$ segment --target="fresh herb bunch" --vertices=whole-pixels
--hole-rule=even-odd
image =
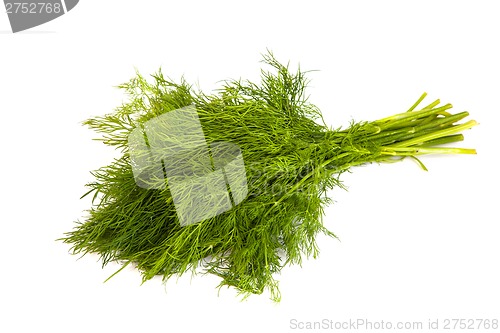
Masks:
[[[140,74],[121,86],[131,99],[116,109],[114,113],[88,120],[84,123],[102,135],[103,143],[120,149],[122,156],[109,165],[94,172],[95,180],[87,185],[89,190],[85,195],[93,194],[93,204],[86,219],[65,235],[62,241],[71,244],[73,254],[98,253],[104,265],[117,261],[125,267],[132,262],[142,273],[144,282],[159,274],[165,280],[175,275],[202,270],[222,277],[221,285],[233,286],[245,296],[261,293],[267,289],[273,300],[280,301],[280,294],[275,276],[286,264],[300,264],[303,258],[318,256],[316,236],[320,233],[335,237],[322,223],[323,207],[330,202],[326,192],[333,187],[342,185],[338,177],[353,166],[374,162],[391,162],[410,156],[426,169],[416,156],[433,153],[474,154],[475,150],[447,147],[441,145],[463,140],[462,131],[477,124],[472,120],[459,124],[469,113],[450,114],[451,104],[440,106],[439,100],[419,109],[425,94],[406,112],[371,122],[355,122],[345,129],[332,129],[325,125],[319,109],[308,101],[304,91],[308,82],[303,71],[292,72],[269,53],[264,56],[264,61],[273,71],[261,71],[261,84],[239,80],[225,81],[221,89],[210,95],[195,91],[184,80],[177,84],[165,78],[159,70],[151,84]],[[129,134],[147,121],[166,113],[190,105],[195,106],[208,143],[224,141],[239,145],[245,163],[248,182],[248,196],[232,209],[196,224],[180,226],[169,188],[149,189],[138,186],[134,178],[128,144]]]

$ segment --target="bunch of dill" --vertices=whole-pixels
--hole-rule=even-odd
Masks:
[[[220,90],[210,95],[194,91],[186,82],[174,83],[158,72],[151,84],[140,74],[121,86],[131,98],[113,113],[88,120],[84,123],[102,135],[102,142],[121,150],[122,156],[109,165],[93,172],[95,180],[87,185],[89,189],[86,195],[93,194],[93,204],[86,219],[65,235],[62,241],[71,244],[73,254],[98,253],[104,265],[110,262],[118,262],[125,266],[132,262],[142,273],[144,281],[160,274],[165,280],[175,275],[200,269],[221,277],[220,286],[234,286],[245,296],[269,290],[272,299],[278,301],[280,295],[275,275],[287,264],[299,264],[303,258],[318,255],[315,239],[319,232],[335,237],[322,223],[323,207],[330,202],[326,192],[335,186],[342,186],[339,176],[353,166],[374,162],[388,162],[407,157],[413,158],[420,163],[416,156],[431,153],[475,153],[473,149],[449,148],[440,145],[463,140],[460,132],[475,125],[475,120],[458,124],[468,113],[450,114],[451,104],[440,106],[439,100],[417,110],[425,94],[406,112],[375,121],[352,123],[347,129],[332,129],[324,124],[320,111],[308,101],[304,91],[308,82],[303,71],[291,72],[288,67],[281,64],[270,53],[264,56],[264,61],[272,70],[262,71],[260,84],[242,80],[226,81]],[[136,184],[128,141],[132,132],[150,120],[186,106],[195,106],[207,143],[228,142],[239,146],[245,164],[248,192],[243,201],[231,209],[194,224],[181,226],[167,178],[163,187],[149,188]]]

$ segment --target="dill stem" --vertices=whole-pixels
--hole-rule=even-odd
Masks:
[[[427,94],[428,93],[424,92],[415,103],[411,106],[407,112],[410,112],[414,110],[423,100],[427,95]]]
[[[413,156],[425,154],[477,154],[475,149],[444,147],[383,147],[381,153],[385,155],[400,156]]]
[[[423,109],[419,111],[406,112],[402,113],[396,114],[392,116],[381,119],[375,122],[380,125],[379,126],[387,128],[395,126],[410,120],[425,117],[433,114],[437,114],[450,115],[447,113],[445,111],[454,107],[449,103],[445,105],[437,108],[427,109]],[[386,124],[386,126],[383,125]]]
[[[408,147],[414,145],[421,144],[431,140],[454,134],[455,134],[464,130],[469,129],[477,125],[477,123],[475,120],[471,120],[461,125],[455,125],[451,127],[436,131],[429,134],[424,135],[408,140],[392,145],[390,147]]]

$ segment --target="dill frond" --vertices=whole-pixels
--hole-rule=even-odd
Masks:
[[[424,169],[417,156],[433,153],[476,153],[473,149],[451,148],[441,145],[463,140],[462,131],[476,125],[475,121],[457,123],[468,116],[467,112],[450,114],[451,104],[440,106],[438,100],[418,110],[425,94],[406,112],[371,122],[353,122],[347,129],[331,129],[325,125],[319,109],[308,101],[305,91],[308,81],[303,71],[292,72],[269,52],[263,60],[272,70],[262,70],[260,83],[239,80],[227,81],[213,94],[198,92],[183,80],[176,83],[164,77],[161,71],[153,75],[151,83],[139,74],[121,86],[130,99],[110,114],[87,120],[85,124],[103,136],[99,140],[123,152],[120,158],[92,173],[96,180],[87,185],[87,195],[93,195],[93,204],[85,221],[79,223],[61,239],[71,245],[73,254],[98,253],[104,266],[110,262],[133,263],[141,271],[144,282],[159,274],[166,280],[173,276],[201,270],[221,277],[220,286],[233,286],[245,296],[262,293],[267,290],[273,300],[279,301],[281,297],[276,276],[286,264],[300,264],[303,259],[318,256],[317,235],[321,233],[335,237],[323,224],[323,207],[329,203],[328,190],[342,185],[339,176],[353,166],[375,162],[390,162],[407,157],[415,158]],[[167,179],[161,188],[144,188],[138,185],[134,177],[128,143],[130,134],[151,119],[190,105],[195,106],[207,143],[228,142],[239,146],[245,164],[248,192],[244,200],[229,210],[192,225],[181,226]]]

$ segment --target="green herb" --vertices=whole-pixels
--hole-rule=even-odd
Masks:
[[[226,81],[216,93],[208,95],[194,91],[186,82],[174,83],[158,72],[151,83],[139,74],[121,87],[131,99],[110,114],[88,120],[84,123],[100,133],[105,144],[118,148],[123,154],[111,164],[93,172],[96,180],[88,184],[89,191],[85,195],[93,194],[93,204],[85,221],[77,224],[73,231],[66,234],[62,241],[71,244],[73,254],[98,253],[104,265],[116,261],[125,266],[132,262],[142,273],[144,282],[159,274],[166,280],[174,275],[202,270],[222,277],[220,286],[233,286],[245,296],[269,291],[272,299],[279,302],[280,294],[275,276],[287,264],[300,264],[302,259],[319,254],[315,238],[319,232],[335,237],[322,223],[323,207],[330,202],[326,192],[334,186],[343,186],[338,176],[352,167],[370,162],[391,162],[411,156],[425,169],[417,157],[426,154],[474,154],[475,150],[441,146],[464,139],[460,132],[476,125],[474,120],[459,124],[469,113],[463,112],[452,114],[450,104],[440,106],[439,100],[419,109],[425,94],[406,112],[371,122],[354,122],[346,129],[332,129],[324,124],[320,111],[308,101],[304,91],[308,82],[303,71],[292,72],[268,53],[263,60],[273,71],[262,71],[260,84],[240,80]],[[132,170],[128,139],[134,129],[163,114],[190,105],[195,106],[208,143],[227,142],[236,144],[241,150],[246,168],[248,196],[232,209],[194,224],[181,227],[169,187],[150,189],[138,186]]]

